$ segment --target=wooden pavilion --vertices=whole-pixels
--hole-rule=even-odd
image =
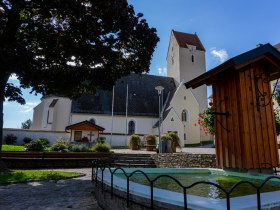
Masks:
[[[277,146],[275,120],[273,108],[271,88],[270,81],[274,80],[280,77],[280,52],[270,44],[266,44],[230,59],[224,63],[200,76],[184,84],[188,88],[195,88],[204,84],[208,85],[212,85],[213,95],[213,103],[215,118],[215,132],[217,163],[220,168],[254,169],[265,168],[270,168],[279,164],[279,158]]]
[[[93,123],[89,121],[83,121],[78,123],[70,125],[65,128],[66,132],[70,132],[70,143],[71,141],[82,142],[94,142],[99,136],[100,132],[102,132],[105,130],[104,128]]]

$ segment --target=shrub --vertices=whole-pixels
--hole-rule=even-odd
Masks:
[[[44,150],[44,146],[41,141],[40,142],[37,138],[37,140],[32,140],[30,143],[26,144],[26,150],[29,151],[42,151]]]
[[[145,138],[147,146],[148,145],[156,145],[156,136],[152,134],[148,134]]]
[[[106,137],[98,137],[97,139],[97,143],[104,144],[105,143]]]
[[[51,148],[52,151],[66,151],[68,150],[68,146],[67,142],[63,139],[58,139],[55,144],[52,145]]]
[[[28,137],[24,137],[23,140],[24,143],[27,144],[31,142],[32,140],[32,138]]]
[[[136,135],[134,134],[130,136],[129,139],[129,147],[134,150],[140,149],[140,144],[141,140],[139,135]]]
[[[177,147],[178,146],[180,146],[180,139],[178,135],[174,132],[170,132],[172,133],[168,133],[168,137],[169,135],[172,139],[172,143]]]
[[[165,135],[161,137],[161,141],[172,141],[172,139],[169,135]]]
[[[16,143],[17,137],[12,134],[7,134],[4,139],[5,143],[8,145],[12,145]]]
[[[43,146],[45,147],[49,146],[50,143],[48,139],[44,138],[40,138],[36,139],[36,140],[40,141]]]
[[[86,145],[82,144],[75,144],[77,145],[71,145],[73,146],[69,147],[69,150],[73,152],[89,152],[90,150],[89,149]]]
[[[111,146],[107,144],[101,143],[97,143],[92,149],[94,150],[92,151],[101,152],[110,152]]]

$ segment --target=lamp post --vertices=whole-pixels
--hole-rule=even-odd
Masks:
[[[162,98],[161,100],[162,93],[164,88],[161,86],[157,86],[154,88],[158,91],[159,101],[159,121],[158,128],[159,144],[159,153],[162,153],[161,137],[160,131],[161,121],[162,116],[161,113],[161,102]]]

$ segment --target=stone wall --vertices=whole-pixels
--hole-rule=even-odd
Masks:
[[[162,154],[155,154],[151,155],[155,162],[158,168],[216,168],[216,155],[214,154],[198,154],[178,153],[166,153]]]

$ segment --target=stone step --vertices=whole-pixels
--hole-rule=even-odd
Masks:
[[[156,166],[155,162],[154,161],[149,154],[115,154],[113,158],[113,161],[112,166],[115,167],[126,167],[151,168],[155,168]]]

